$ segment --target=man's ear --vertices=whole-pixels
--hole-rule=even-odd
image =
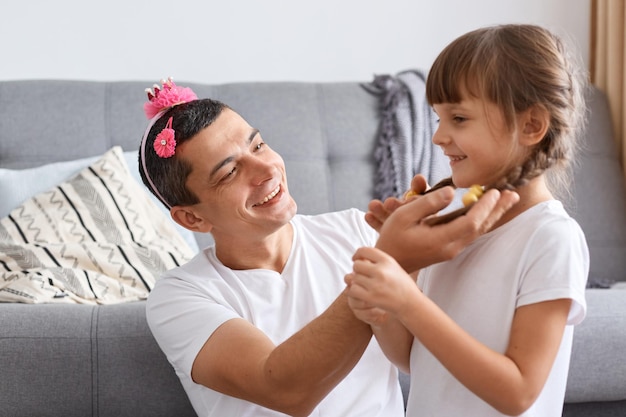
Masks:
[[[544,138],[550,125],[550,116],[548,111],[542,106],[533,106],[521,114],[522,132],[520,140],[523,145],[530,146],[537,144]]]
[[[188,206],[175,206],[170,209],[170,214],[174,221],[183,227],[194,232],[210,233],[213,226],[202,217],[198,216],[192,208]]]

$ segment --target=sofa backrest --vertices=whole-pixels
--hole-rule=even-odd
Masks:
[[[616,281],[626,281],[626,187],[613,136],[610,112],[606,95],[596,88],[591,86],[587,96],[587,106],[589,110],[588,122],[581,142],[582,146],[574,170],[572,197],[566,204],[568,211],[579,223],[584,231],[589,247],[591,261],[589,279],[589,285],[595,287],[605,287]]]
[[[377,126],[377,100],[357,83],[246,83],[223,85],[206,85],[178,82],[192,88],[199,97],[209,97],[223,101],[239,113],[252,125],[259,128],[265,141],[282,155],[287,167],[289,187],[297,202],[301,213],[311,214],[352,207],[365,208],[372,195],[373,161],[373,147]],[[26,168],[52,162],[71,160],[87,156],[100,155],[114,145],[121,145],[125,151],[138,149],[147,121],[142,111],[146,96],[143,90],[153,84],[149,82],[19,81],[0,82],[0,168]]]
[[[199,97],[209,97],[223,101],[239,113],[252,125],[259,128],[267,143],[283,156],[287,169],[290,191],[298,202],[299,212],[309,214],[354,207],[365,209],[372,196],[375,171],[373,154],[379,123],[379,105],[377,97],[369,93],[357,82],[323,83],[301,83],[273,82],[212,85],[178,82],[192,88]],[[143,90],[154,82],[107,82],[44,80],[0,81],[0,168],[24,168],[102,154],[114,145],[121,145],[126,151],[136,150],[147,123],[142,108],[146,97]],[[578,220],[586,234],[591,252],[591,282],[598,284],[626,277],[626,189],[612,138],[610,118],[606,98],[600,91],[591,87],[588,100],[590,117],[572,191],[573,199],[566,204],[572,215]],[[199,237],[200,245],[211,240],[205,236]]]

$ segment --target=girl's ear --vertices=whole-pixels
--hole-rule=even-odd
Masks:
[[[550,116],[548,111],[542,106],[533,106],[521,114],[521,120],[522,132],[520,140],[523,145],[530,146],[537,144],[545,137],[550,124]]]
[[[194,232],[209,233],[213,226],[202,217],[196,214],[192,207],[188,206],[175,206],[170,209],[170,214],[174,221],[183,227]]]

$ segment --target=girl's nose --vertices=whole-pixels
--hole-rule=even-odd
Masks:
[[[440,146],[442,146],[450,142],[450,139],[443,130],[440,124],[435,131],[433,135],[432,140],[433,144]]]

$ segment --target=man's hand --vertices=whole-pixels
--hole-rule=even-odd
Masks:
[[[487,191],[481,198],[467,213],[446,224],[431,226],[424,224],[421,220],[440,211],[451,203],[454,197],[453,187],[445,187],[422,196],[416,197],[396,207],[393,211],[385,210],[377,213],[381,226],[377,229],[380,234],[376,247],[392,255],[407,272],[412,272],[429,265],[451,259],[476,238],[491,229],[496,223],[519,199],[518,193],[510,191],[500,192],[494,189]]]
[[[410,189],[402,200],[394,197],[389,197],[383,202],[379,200],[372,200],[368,206],[368,211],[365,215],[366,222],[374,229],[379,232],[384,222],[396,209],[417,196],[424,193],[429,188],[425,177],[421,175],[416,175],[412,180]]]

